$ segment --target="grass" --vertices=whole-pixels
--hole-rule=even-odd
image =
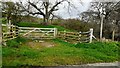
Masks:
[[[18,37],[17,38],[10,40],[9,40],[5,43],[7,43],[7,46],[12,47],[19,47],[20,44],[28,41],[27,40],[26,38]]]
[[[116,42],[104,43],[99,42],[91,43],[79,43],[75,45],[76,44],[70,44],[72,43],[65,42],[59,39],[55,39],[48,42],[51,42],[56,43],[54,44],[58,46],[50,47],[42,47],[38,49],[32,48],[28,45],[24,44],[26,43],[20,44],[22,45],[17,48],[15,47],[8,47],[10,46],[4,47],[3,48],[3,66],[28,66],[26,65],[30,66],[32,65],[33,66],[50,66],[67,65],[77,65],[89,63],[102,62],[111,62],[118,61],[118,49],[120,44]]]
[[[44,26],[46,25],[40,25],[39,23],[29,22],[31,23],[25,22],[21,22],[17,24],[17,26],[24,27],[30,27],[43,28],[56,28],[60,31],[65,31],[63,30],[70,31],[76,31],[74,30],[70,30],[65,28],[61,26],[52,25],[48,25]]]
[[[31,47],[27,44],[25,43],[30,43],[28,42],[32,40],[29,40],[24,38],[18,37],[18,38],[11,40],[7,41],[7,46],[3,46],[2,53],[3,60],[2,65],[5,66],[38,66],[50,66],[67,65],[77,65],[90,63],[103,62],[111,62],[118,61],[119,58],[118,57],[119,52],[118,52],[120,49],[120,42],[103,42],[85,43],[81,43],[75,44],[69,43],[59,39],[49,40],[47,41],[53,43],[57,46],[51,47],[44,47],[40,45],[38,45],[42,47],[33,46],[35,47],[33,48]],[[35,23],[22,22],[22,23],[17,24],[18,26],[25,27],[29,27],[46,28],[58,28],[60,32],[61,31],[65,31],[64,30],[68,31],[72,31],[60,26],[52,25],[45,26]]]
[[[0,21],[3,23],[1,24],[6,24],[7,20],[4,18],[0,18]]]

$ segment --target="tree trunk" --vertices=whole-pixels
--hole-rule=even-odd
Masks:
[[[102,37],[103,31],[103,21],[104,17],[102,15],[101,19],[101,23],[100,30],[100,41],[102,41]]]
[[[112,39],[114,42],[115,33],[115,29],[113,29],[112,34]]]
[[[44,15],[43,18],[43,22],[46,22],[46,19]]]
[[[46,25],[48,24],[49,16],[48,18],[46,14],[44,17],[43,15],[43,23],[41,24]]]
[[[50,24],[52,24],[54,16],[50,19]]]
[[[47,23],[48,23],[49,17],[49,12],[48,11],[49,3],[47,2],[44,3],[45,9],[45,15],[44,19],[45,17],[44,22]]]

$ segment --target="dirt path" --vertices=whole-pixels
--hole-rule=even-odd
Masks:
[[[120,63],[120,62],[114,62],[112,63],[96,63],[83,65],[81,66],[118,66]]]
[[[120,62],[114,62],[112,63],[96,63],[90,64],[78,65],[72,65],[62,66],[60,67],[61,66],[53,67],[50,68],[120,68]],[[47,67],[46,66],[46,68],[47,68]]]
[[[43,48],[44,47],[52,47],[56,45],[52,42],[46,41],[32,41],[28,42],[25,44],[35,49]]]
[[[119,64],[120,62],[114,62],[112,63],[95,63],[91,64],[79,65],[73,65],[61,66],[57,66],[53,67],[55,66],[51,67],[43,67],[46,68],[120,68]]]

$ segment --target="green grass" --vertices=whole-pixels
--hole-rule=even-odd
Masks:
[[[4,18],[0,18],[0,21],[3,23],[1,24],[6,24],[7,20]]]
[[[46,48],[48,47],[43,47],[38,49],[34,49],[30,47],[24,43],[19,46],[18,48],[12,47],[6,46],[8,47],[3,47],[3,66],[19,66],[24,65],[24,66],[28,65],[29,67],[29,65],[36,66],[50,66],[67,65],[76,65],[89,63],[102,62],[111,62],[118,61],[118,49],[120,44],[118,43],[113,42],[107,43],[102,43],[98,42],[92,43],[79,43],[75,45],[76,44],[70,44],[72,43],[65,42],[59,39],[55,39],[48,42],[54,42],[57,46]]]
[[[6,41],[7,45],[7,46],[12,47],[19,47],[20,44],[27,42],[27,39],[26,38],[18,37],[17,38],[10,40]]]
[[[39,24],[40,23],[28,22],[21,22],[17,24],[17,26],[24,27],[30,27],[43,28],[56,28],[60,31],[65,31],[63,30],[70,31],[76,31],[74,30],[70,30],[65,28],[61,26],[51,25],[45,25],[47,26],[43,25]]]
[[[49,40],[48,41],[56,44],[54,45],[58,45],[57,46],[46,48],[48,47],[42,47],[42,45],[39,49],[31,48],[29,45],[25,44],[32,40],[30,40],[20,37],[17,38],[12,40],[7,41],[7,46],[3,46],[2,53],[3,59],[3,63],[2,61],[3,66],[36,66],[50,66],[67,65],[77,65],[90,63],[103,62],[111,62],[118,61],[119,57],[118,56],[120,48],[120,42],[106,42],[100,43],[102,42],[85,43],[81,43],[75,44],[69,43],[59,39]],[[49,25],[45,26],[35,23],[22,22],[22,23],[17,24],[18,26],[23,27],[29,27],[46,28],[58,28],[59,31],[65,31],[63,30],[69,31],[73,31],[60,26],[53,25]]]

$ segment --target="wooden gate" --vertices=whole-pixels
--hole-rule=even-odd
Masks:
[[[35,39],[52,39],[56,37],[57,33],[57,29],[55,28],[40,28],[26,27],[19,27],[19,31],[20,35],[28,38]]]
[[[17,37],[19,33],[18,32],[18,26],[10,25],[2,24],[2,40],[3,42],[9,40],[13,39]]]

